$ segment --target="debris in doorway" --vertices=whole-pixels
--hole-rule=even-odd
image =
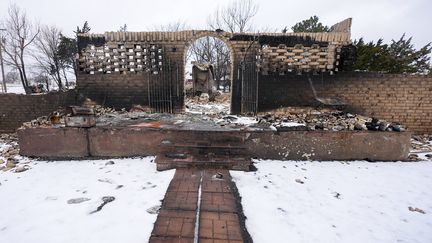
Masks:
[[[231,94],[229,93],[215,92],[214,101],[209,101],[208,94],[203,94],[200,96],[190,97],[185,99],[185,105],[187,113],[195,114],[212,115],[225,115],[229,114],[230,110],[230,98]]]

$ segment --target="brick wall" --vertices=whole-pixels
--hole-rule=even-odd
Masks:
[[[77,79],[77,90],[86,97],[88,97],[103,105],[118,108],[130,108],[132,104],[148,105],[148,79],[149,77],[147,72],[129,72],[119,73],[115,72],[108,74],[104,74],[100,73],[90,74],[83,71],[79,71]],[[173,100],[174,110],[179,111],[183,111],[184,95],[185,62],[187,50],[194,41],[204,36],[208,35],[218,37],[226,43],[231,52],[231,59],[232,65],[231,76],[236,78],[240,60],[251,58],[252,53],[246,54],[245,51],[251,45],[249,41],[230,41],[225,36],[220,36],[214,32],[206,32],[191,32],[179,39],[167,40],[163,38],[152,40],[152,44],[163,47],[163,53],[165,60],[169,60],[171,63],[175,63],[177,72],[175,75],[178,77],[176,83],[173,84]],[[232,87],[233,98],[230,109],[236,113],[240,113],[241,91],[241,83],[237,82],[233,82]],[[136,42],[126,42],[130,44]],[[107,42],[109,45],[113,42]]]
[[[66,107],[70,105],[74,105],[77,97],[76,92],[72,90],[67,92],[55,92],[47,94],[39,95],[8,94],[0,94],[0,133],[6,133],[13,132],[25,122],[26,122],[41,116],[46,116],[60,107]]]
[[[133,104],[148,105],[148,95],[147,91],[148,87],[148,79],[147,74],[132,74],[124,75],[120,74],[100,75],[80,74],[77,80],[77,87],[78,91],[82,96],[91,98],[91,99],[104,106],[111,107],[118,109],[124,108],[129,109]]]
[[[200,38],[209,36],[218,38],[226,43],[230,50],[232,67],[230,80],[234,80],[231,87],[232,93],[231,112],[236,113],[241,113],[241,82],[235,82],[240,62],[252,58],[255,63],[256,50],[263,45],[272,45],[266,53],[277,61],[277,65],[271,65],[272,69],[287,69],[291,70],[291,66],[303,69],[323,70],[336,68],[340,55],[336,55],[337,49],[350,43],[350,34],[351,18],[335,25],[334,31],[321,33],[260,33],[257,39],[257,33],[236,33],[202,30],[194,30],[171,32],[106,32],[102,34],[78,34],[78,45],[80,52],[78,60],[80,71],[76,81],[80,90],[91,98],[110,106],[128,108],[132,104],[147,105],[147,101],[141,98],[134,98],[146,94],[146,88],[140,84],[146,82],[142,73],[145,69],[143,55],[159,62],[159,54],[155,55],[143,54],[143,48],[149,50],[161,49],[161,59],[175,62],[178,66],[180,80],[175,85],[180,92],[174,92],[178,95],[173,98],[174,110],[179,111],[183,109],[183,88],[184,68],[187,50],[194,41]],[[311,45],[310,41],[322,43],[326,43],[325,48],[321,50],[316,49],[316,60],[309,66],[304,63],[310,63],[308,51]],[[287,52],[293,48],[297,41],[304,41],[309,43],[308,47],[297,47],[295,57],[293,52]],[[117,83],[121,80],[132,86],[123,88],[117,87]],[[279,52],[278,44],[284,44],[284,49],[287,53]],[[262,65],[269,69],[268,62],[263,60]],[[106,77],[91,78],[87,74]],[[118,76],[121,74],[128,76],[126,77]],[[114,88],[105,86],[104,83]],[[292,65],[301,63],[304,65]]]
[[[323,75],[311,76],[314,86],[317,90],[318,96],[325,97],[335,97],[343,99],[348,105],[347,109],[362,114],[373,116],[390,121],[400,122],[408,126],[411,131],[422,133],[432,133],[432,76],[388,74],[366,73],[346,73],[342,72],[332,76],[327,74]],[[317,104],[314,98],[312,90],[307,80],[306,75],[286,75],[284,76],[260,76],[259,101],[259,109],[262,110],[286,106],[300,106],[313,105]]]

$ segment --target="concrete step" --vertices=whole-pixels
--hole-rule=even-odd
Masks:
[[[199,143],[183,143],[179,144],[164,144],[165,149],[163,150],[168,153],[171,152],[190,154],[195,154],[204,155],[208,154],[225,155],[243,155],[247,153],[247,147],[242,145],[234,144],[235,145],[229,144],[221,144]]]
[[[179,142],[187,143],[212,144],[244,144],[245,140],[245,134],[236,132],[225,132],[195,131],[188,131],[186,132],[178,132],[176,136],[173,140]]]
[[[168,153],[162,153],[157,156],[155,160],[157,166],[157,170],[161,171],[166,170],[177,168],[220,168],[234,170],[249,171],[252,163],[251,158],[244,156],[240,156],[236,155],[232,156],[228,155],[220,155],[208,154],[204,155],[200,154],[194,154]]]

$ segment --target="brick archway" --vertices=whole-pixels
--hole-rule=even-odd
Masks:
[[[232,44],[229,39],[230,38],[232,34],[230,33],[225,32],[205,31],[200,31],[195,34],[192,37],[185,45],[185,46],[183,54],[183,58],[184,66],[186,63],[187,53],[192,44],[199,39],[205,37],[213,37],[218,39],[222,41],[228,48],[230,53],[231,69],[231,81],[232,79],[234,65],[232,64],[236,63],[235,57],[236,55],[234,46]]]
[[[232,34],[227,32],[205,31],[199,31],[194,33],[190,39],[185,44],[183,52],[183,69],[186,70],[187,64],[187,54],[192,45],[198,40],[202,38],[208,37],[212,37],[217,39],[221,41],[225,44],[229,51],[230,55],[230,83],[230,106],[231,104],[230,110],[232,111],[233,92],[232,91],[233,83],[235,82],[234,78],[235,70],[235,64],[237,60],[235,60],[236,56],[235,48],[234,47],[230,40]]]

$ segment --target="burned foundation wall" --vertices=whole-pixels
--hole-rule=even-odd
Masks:
[[[340,98],[347,103],[347,109],[351,111],[366,115],[373,116],[390,121],[399,122],[404,124],[412,131],[418,133],[432,133],[432,76],[416,75],[388,74],[347,72],[340,72],[334,75],[330,75],[326,74],[322,75],[311,76],[314,86],[317,91],[318,96],[328,98]],[[301,75],[270,76],[260,76],[259,101],[259,110],[265,110],[287,106],[303,106],[316,105],[312,89],[305,74]]]
[[[12,133],[25,122],[31,121],[31,120],[41,116],[48,116],[54,111],[60,108],[64,108],[71,105],[75,105],[78,97],[75,90],[71,90],[67,92],[54,92],[46,94],[33,95],[15,94],[0,94],[0,133]]]

